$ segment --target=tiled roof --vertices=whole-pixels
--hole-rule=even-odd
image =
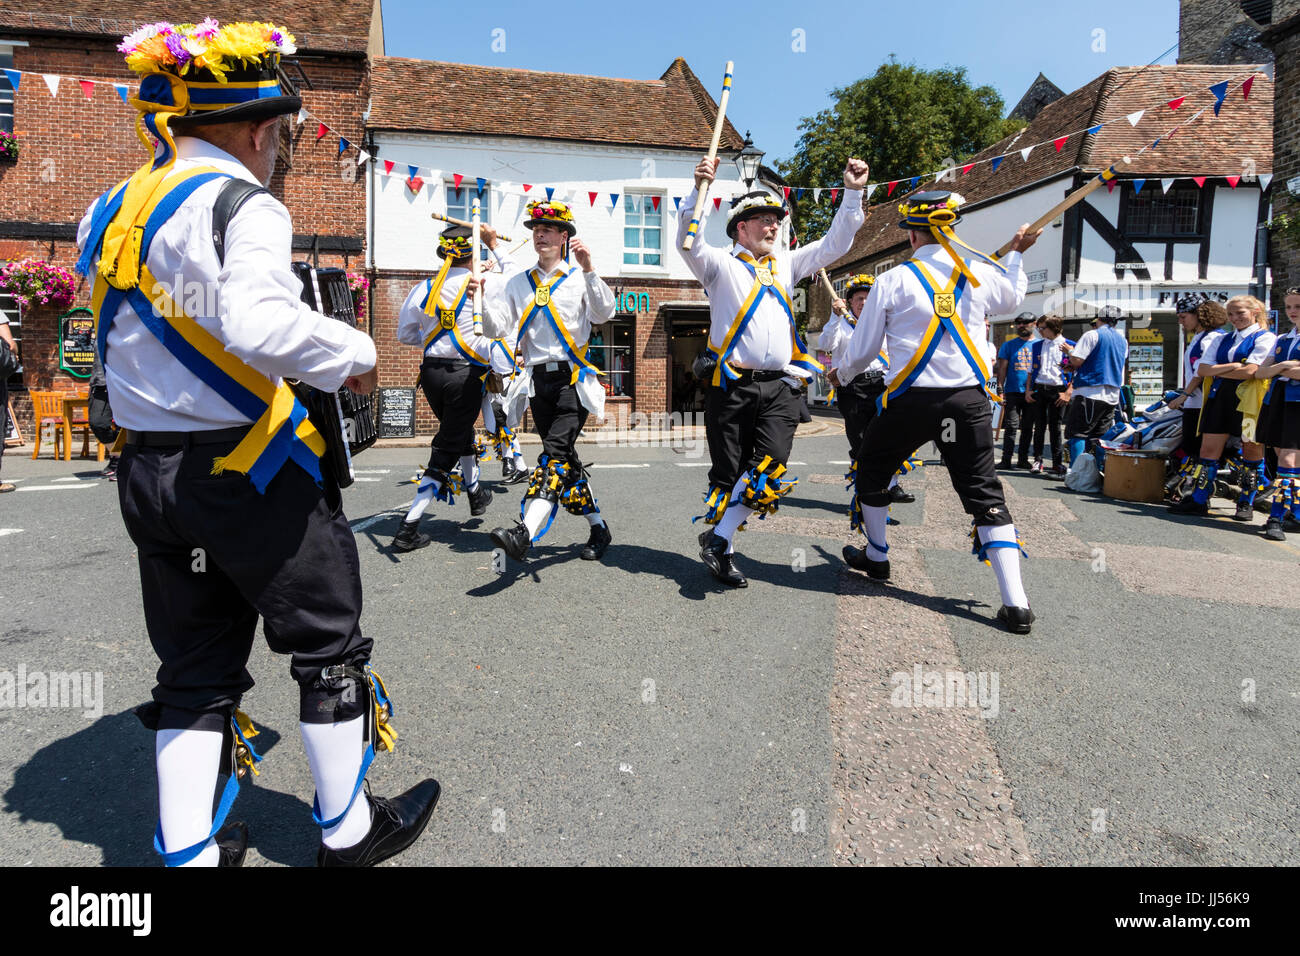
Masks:
[[[386,57],[375,58],[372,71],[372,104],[368,125],[372,129],[510,136],[708,150],[717,108],[712,96],[681,58],[677,58],[659,80],[634,80]],[[729,120],[725,123],[720,149],[739,150],[744,142]]]
[[[175,23],[196,22],[210,15],[221,22],[244,20],[269,20],[295,34],[300,50],[337,53],[365,53],[376,0],[337,0],[313,5],[289,0],[192,0],[116,2],[112,0],[7,0],[0,12],[0,28],[8,32],[40,32],[85,35],[122,36],[144,24],[164,20]]]
[[[971,204],[985,202],[1037,182],[1077,170],[1093,175],[1127,154],[1135,160],[1119,168],[1123,178],[1201,175],[1215,176],[1242,175],[1244,160],[1254,160],[1256,174],[1272,173],[1273,85],[1266,75],[1256,72],[1249,99],[1243,101],[1239,83],[1253,73],[1250,66],[1175,65],[1138,68],[1115,68],[1043,109],[1025,129],[978,153],[970,172],[953,183],[921,182],[917,190],[955,189]],[[830,268],[834,269],[869,258],[904,242],[903,233],[897,229],[899,199],[906,193],[899,187],[888,200],[867,208],[867,217],[849,253]],[[1215,100],[1207,87],[1229,79],[1230,91],[1218,118],[1210,110],[1155,149],[1138,156],[1140,150]],[[1092,136],[1080,134],[1087,127],[1117,119]],[[1123,118],[1139,110],[1146,111],[1135,128]],[[996,173],[986,160],[1008,153]],[[1186,102],[1175,112],[1166,103],[1186,94]],[[1072,133],[1059,153],[1050,141]],[[1026,162],[1018,151],[1039,142]],[[875,191],[874,198],[883,198],[884,186]]]

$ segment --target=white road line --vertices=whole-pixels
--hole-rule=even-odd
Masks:
[[[376,469],[372,470],[356,470],[354,474],[361,475],[379,475],[388,474],[392,471],[389,469]]]
[[[848,460],[830,460],[826,463],[834,465],[850,465],[853,463]]]
[[[61,477],[52,480],[55,482],[69,482],[92,481],[98,481],[98,475],[94,478],[83,478],[75,476],[70,476],[68,477]]]
[[[378,482],[382,480],[378,478],[360,477],[356,477],[355,480],[357,482]]]
[[[615,463],[611,464],[595,464],[588,466],[591,469],[624,469],[647,468],[651,466],[647,463],[636,464],[624,463]]]
[[[679,467],[689,468],[702,467],[711,467],[711,462],[679,462],[675,463]]]
[[[0,528],[0,537],[19,533],[23,533],[24,529],[12,528]]]
[[[27,492],[49,490],[77,490],[95,487],[95,483],[87,482],[76,484],[53,484],[47,485],[25,486],[17,489],[18,492]]]
[[[406,512],[394,510],[377,514],[357,521],[349,525],[355,534],[365,530],[371,526],[395,515],[403,514]]]
[[[805,466],[808,464],[803,461],[791,461],[786,463],[789,465],[798,465]]]

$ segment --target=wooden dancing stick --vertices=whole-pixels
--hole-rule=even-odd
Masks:
[[[480,283],[481,271],[481,237],[481,212],[479,199],[475,197],[472,204],[472,261],[471,266],[472,276],[476,283]],[[477,284],[473,296],[473,325],[475,332],[481,334],[482,328],[482,298],[481,283]]]
[[[716,157],[725,120],[725,112],[732,84],[733,61],[728,61],[725,69],[722,94],[719,100],[718,109],[710,147],[707,158],[712,161]],[[704,210],[710,183],[706,182],[703,188],[698,192],[695,206],[688,230],[682,244],[683,251],[691,249],[700,225],[700,218]]]
[[[834,304],[836,300],[840,298],[835,291],[831,282],[824,268],[821,268],[818,273],[826,288],[831,297],[832,305],[832,309],[842,316],[846,316],[847,308],[841,309],[835,309]]]
[[[449,223],[449,224],[467,227],[472,227],[473,223],[458,219],[435,212],[431,214],[431,218]],[[511,241],[510,237],[498,231],[497,236],[500,240],[507,242]]]
[[[1058,204],[1029,225],[1026,234],[1033,233],[1049,225],[1052,221],[1102,186],[1115,180],[1117,175],[1117,167],[1131,163],[1130,157],[1126,156],[1070,194]],[[1000,259],[1011,250],[1014,240],[1010,240],[995,253],[994,258]]]

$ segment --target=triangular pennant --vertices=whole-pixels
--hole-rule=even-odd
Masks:
[[[525,196],[531,189],[533,184],[522,184]]]
[[[1060,153],[1068,139],[1068,135],[1062,136],[1053,140],[1053,144],[1055,148],[1055,151]]]
[[[996,172],[1003,161],[1005,157],[1003,156],[994,157],[991,161],[991,168],[993,172]]]
[[[598,193],[593,191],[589,191],[588,193],[590,205],[594,207],[594,203],[596,196],[597,198]]]
[[[619,194],[615,193],[610,193],[612,204],[611,209],[616,209],[619,196]]]
[[[1240,176],[1226,176],[1225,179],[1228,183],[1231,188],[1235,190],[1237,186],[1240,181]]]
[[[323,122],[319,124],[316,136],[317,141],[324,137],[328,131],[328,128]]]
[[[1210,92],[1215,96],[1216,100],[1214,107],[1215,116],[1219,115],[1220,110],[1226,98],[1229,81],[1225,80],[1209,87]]]
[[[814,188],[814,202],[819,202],[821,194],[824,190],[821,188]]]
[[[389,160],[385,160],[383,164],[384,168],[384,175],[391,175],[393,169],[395,164],[394,161]]]
[[[547,200],[548,202],[552,200],[555,191],[555,187],[545,187],[545,191],[547,196]]]
[[[129,92],[128,87],[124,84],[115,84],[114,87],[124,104],[129,105]]]
[[[1172,178],[1161,178],[1162,192],[1167,193],[1174,183],[1176,179]]]
[[[6,68],[4,72],[12,89],[16,92],[19,90],[21,75],[20,71]]]
[[[1181,107],[1187,97],[1183,96],[1172,100],[1167,103],[1170,109],[1175,111]]]
[[[887,197],[891,197],[894,191],[898,184],[898,181],[892,181],[888,183]]]
[[[418,193],[424,184],[423,179],[418,176],[412,175],[412,177],[405,183],[412,193]]]
[[[878,188],[878,184],[868,184],[865,191],[865,198],[869,203],[872,193]],[[833,189],[833,193],[838,191]]]
[[[651,196],[651,200],[654,211],[658,212],[661,199],[658,195]]]
[[[1113,193],[1114,189],[1116,185],[1116,180],[1112,179],[1106,182],[1108,193]]]
[[[961,172],[963,176],[969,173],[975,164],[971,163],[965,165],[961,168]]]
[[[795,192],[795,196],[796,200],[802,200],[805,190],[804,188],[796,188]]]
[[[791,188],[787,186],[783,188],[783,196],[784,200],[788,201],[790,197]]]
[[[1022,150],[1021,151],[1022,160],[1027,162],[1034,147],[1030,146]]]
[[[482,177],[476,177],[476,196],[481,199],[486,185],[486,180]]]
[[[348,142],[345,138],[341,137],[339,139],[339,155],[341,156],[346,150],[349,146]]]
[[[299,125],[306,122],[309,116],[309,111],[304,107],[299,110],[296,118]]]
[[[1159,147],[1162,138],[1157,138],[1152,144],[1151,148],[1154,149]]]
[[[1137,125],[1143,117],[1145,110],[1139,110],[1127,115],[1127,119],[1134,128]]]
[[[61,78],[59,75],[49,74],[42,74],[44,80],[50,92],[51,96],[57,97],[59,87]]]
[[[1098,124],[1091,127],[1086,130],[1086,133],[1090,135],[1096,134],[1102,130],[1105,124]]]
[[[675,211],[678,212],[680,211],[680,205],[682,197],[674,196],[673,199]]]
[[[1192,177],[1197,184],[1202,189],[1206,181],[1206,177]]]
[[[366,150],[361,150],[357,162],[358,167],[363,164],[370,159],[370,155]]]
[[[1242,86],[1243,99],[1248,99],[1249,94],[1255,78],[1253,74],[1245,80]]]
[[[713,197],[713,202],[715,211],[720,210],[721,201],[721,197]]]
[[[408,165],[408,169],[409,173],[408,179],[413,179],[417,177],[418,167],[414,165]]]
[[[1135,195],[1140,193],[1146,181],[1145,179],[1134,179],[1133,183]]]
[[[913,177],[910,182],[910,189],[915,190],[919,183],[921,177]]]
[[[1262,174],[1258,176],[1261,192],[1266,191],[1269,187],[1273,178],[1273,174]]]
[[[838,200],[839,188],[831,188],[831,199],[833,206]],[[874,185],[870,187],[873,191],[875,187]]]
[[[78,82],[84,94],[87,99],[92,99],[95,85],[93,81],[85,80],[79,80]]]
[[[458,191],[460,190],[463,179],[463,174],[453,174],[454,184],[454,188]]]

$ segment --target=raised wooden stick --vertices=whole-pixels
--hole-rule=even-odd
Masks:
[[[733,61],[728,61],[725,69],[722,94],[720,98],[710,147],[707,158],[712,161],[716,157],[725,120],[725,113],[732,85]],[[683,251],[691,249],[699,228],[700,220],[707,198],[709,183],[705,183],[703,188],[698,192],[695,206],[688,230],[682,244]]]
[[[831,297],[832,309],[842,316],[847,315],[847,308],[843,309],[836,309],[834,304],[840,297],[835,291],[831,282],[824,268],[821,268],[818,273],[826,288]]]
[[[443,221],[453,225],[463,226],[472,228],[473,223],[458,219],[434,212],[430,216],[436,220]],[[511,241],[510,237],[499,232],[498,231],[497,236],[500,240],[507,242]]]
[[[479,200],[476,195],[472,203],[472,262],[471,266],[472,276],[476,281],[476,286],[473,296],[473,328],[476,333],[481,334],[482,330],[482,294],[480,281],[481,271],[481,240],[480,236],[481,228],[481,212]]]
[[[1030,224],[1026,232],[1033,233],[1045,227],[1059,216],[1105,184],[1114,180],[1117,175],[1117,167],[1131,163],[1130,157],[1125,157],[1073,192],[1046,213]],[[999,259],[1010,251],[1015,239],[1009,241],[996,252],[994,257]]]

